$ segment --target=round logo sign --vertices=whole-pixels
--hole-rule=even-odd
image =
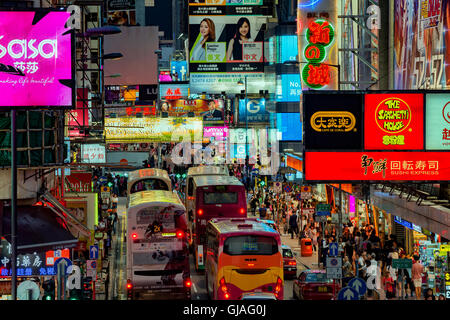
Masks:
[[[442,113],[443,111],[443,117],[446,122],[450,123],[450,102],[448,102],[444,107]]]
[[[411,110],[409,106],[406,102],[401,99],[395,97],[391,97],[386,99],[379,103],[375,111],[375,120],[379,128],[383,131],[390,134],[394,134],[399,133],[405,130],[409,125],[411,121],[412,115]],[[408,131],[412,131],[411,127]]]

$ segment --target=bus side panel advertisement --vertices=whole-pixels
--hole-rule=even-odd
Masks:
[[[56,12],[50,11],[45,13],[29,11],[23,12],[18,11],[14,12],[0,11],[0,54],[1,60],[0,71],[0,107],[40,107],[44,106],[61,107],[74,107],[74,91],[72,67],[72,59],[73,55],[72,40],[73,34],[65,25],[70,16],[70,12]]]
[[[310,181],[423,181],[446,181],[450,180],[450,158],[447,152],[305,152],[305,180]]]

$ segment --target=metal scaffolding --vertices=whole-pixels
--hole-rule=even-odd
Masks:
[[[378,7],[378,0],[341,0],[341,10],[342,14],[337,17],[341,20],[341,28],[342,32],[341,45],[339,49],[340,59],[342,74],[341,89],[346,90],[357,90],[378,89],[379,73],[379,38],[378,29],[374,26],[368,29],[367,22],[370,16],[370,6],[374,5]]]

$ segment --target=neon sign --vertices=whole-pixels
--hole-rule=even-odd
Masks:
[[[329,84],[330,82],[330,77],[329,66],[323,63],[327,56],[327,52],[326,48],[330,46],[334,39],[335,35],[334,28],[328,21],[321,19],[317,19],[309,24],[306,34],[306,39],[308,44],[305,48],[304,52],[304,56],[308,63],[302,70],[302,79],[310,88],[319,89]]]

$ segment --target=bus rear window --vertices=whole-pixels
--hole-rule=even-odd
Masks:
[[[248,236],[236,236],[227,238],[224,243],[223,252],[229,255],[272,255],[278,253],[278,246],[277,242],[274,238],[262,236],[256,236],[250,235]]]
[[[165,182],[160,179],[154,179],[148,178],[150,179],[141,180],[132,185],[130,189],[130,193],[134,193],[144,191],[162,190],[166,191],[170,191],[168,186]]]
[[[223,192],[225,193],[219,192],[204,192],[204,198],[203,200],[204,204],[236,204],[238,201],[238,194],[235,192]]]

